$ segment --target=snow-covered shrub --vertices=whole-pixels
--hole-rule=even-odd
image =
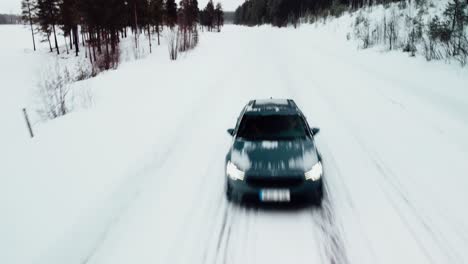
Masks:
[[[352,37],[359,41],[359,48],[366,48],[378,45],[384,46],[389,50],[401,50],[413,56],[420,54],[424,55],[427,60],[436,60],[457,61],[463,66],[468,63],[468,5],[467,1],[455,0],[440,1],[434,0],[418,0],[416,1],[403,1],[399,3],[387,3],[380,6],[363,8],[358,11],[352,26]]]
[[[385,31],[384,38],[388,44],[389,51],[398,48],[399,44],[398,42],[399,40],[398,35],[399,31],[399,27],[398,20],[395,10],[393,9],[389,18],[386,22],[385,26],[386,30]]]
[[[93,63],[93,73],[94,75],[102,71],[111,69],[115,69],[118,67],[120,60],[120,50],[118,45],[113,49],[115,50],[109,51],[109,50],[107,46],[105,46],[105,52],[100,53],[102,54],[97,54],[94,62]]]
[[[404,52],[410,52],[411,56],[415,56],[417,49],[417,43],[420,43],[423,39],[424,23],[422,17],[424,13],[424,9],[419,9],[416,16],[412,16],[407,13],[405,20],[405,26],[408,30],[406,41],[405,45],[403,49]]]
[[[360,12],[356,17],[355,19],[354,26],[354,37],[361,41],[360,48],[364,49],[368,48],[372,45],[370,35],[370,23],[368,18]]]
[[[406,9],[407,7],[408,6],[406,1],[402,1],[398,3],[398,6],[400,10]]]
[[[444,58],[444,54],[446,54],[446,50],[448,47],[448,42],[450,38],[450,34],[448,28],[446,24],[441,22],[438,16],[435,16],[431,21],[428,26],[427,33],[427,37],[424,38],[424,48],[425,46],[424,53],[425,57],[428,61],[435,60],[439,60]]]
[[[415,0],[416,6],[419,8],[423,8],[427,6],[427,0]]]
[[[395,11],[394,8],[388,15],[385,11],[380,18],[370,18],[371,10],[361,10],[356,17],[353,26],[353,34],[354,38],[360,41],[359,47],[364,49],[372,47],[378,44],[383,44],[388,45],[388,49],[391,50],[402,46],[399,29],[400,29],[400,24],[399,17]]]
[[[425,56],[427,60],[434,60],[444,59],[448,60],[453,59],[457,60],[463,66],[465,66],[468,60],[468,4],[457,0],[452,0],[446,7],[442,16],[440,17],[437,15],[432,18],[428,24],[427,35],[424,42],[425,46]]]
[[[36,112],[41,119],[46,120],[54,119],[67,114],[72,111],[79,108],[88,108],[94,105],[94,101],[92,92],[89,87],[82,85],[78,85],[80,82],[93,76],[93,67],[88,61],[79,61],[74,65],[66,65],[57,60],[54,64],[50,65],[40,74],[38,83],[35,92],[36,104],[35,108]]]
[[[44,119],[54,119],[68,113],[69,109],[67,103],[67,96],[70,90],[70,85],[73,81],[73,78],[66,67],[61,68],[57,62],[54,67],[48,68],[41,77],[37,87],[38,108],[36,110],[40,117]]]
[[[88,79],[95,76],[95,73],[91,64],[87,61],[80,61],[77,63],[76,72],[74,75],[74,80],[76,81],[80,81]]]

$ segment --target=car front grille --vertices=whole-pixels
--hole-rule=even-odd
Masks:
[[[293,187],[301,185],[304,181],[304,177],[297,177],[287,176],[289,177],[279,176],[264,177],[254,176],[247,176],[246,181],[249,185],[253,187],[264,188],[284,188]]]

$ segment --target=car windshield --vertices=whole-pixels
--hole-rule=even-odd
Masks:
[[[306,137],[308,134],[303,119],[298,115],[245,115],[240,123],[237,136],[249,140],[288,140]]]

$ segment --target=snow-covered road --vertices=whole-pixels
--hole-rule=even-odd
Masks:
[[[100,89],[103,105],[83,116],[75,116],[80,124],[89,124],[85,117],[99,115],[92,123],[92,129],[117,132],[103,146],[121,145],[123,149],[144,157],[125,161],[125,155],[120,155],[114,166],[126,168],[116,183],[102,186],[103,197],[90,201],[96,203],[74,219],[74,224],[40,255],[37,262],[104,264],[135,263],[376,263],[468,263],[468,214],[466,207],[468,196],[468,77],[466,70],[443,64],[427,63],[420,58],[412,59],[398,53],[382,54],[376,51],[358,51],[333,24],[328,27],[303,26],[299,30],[226,26],[221,34],[204,33],[199,47],[177,62],[169,64],[164,48],[150,58],[125,64],[118,70],[88,81],[89,85]],[[226,129],[234,126],[238,114],[249,99],[267,97],[295,99],[312,125],[322,128],[316,142],[324,159],[326,198],[322,209],[273,210],[257,208],[245,208],[228,204],[224,196],[224,158],[230,143]],[[102,131],[89,145],[109,136]],[[138,84],[130,92],[125,84]],[[110,161],[93,166],[110,166]],[[109,152],[119,152],[119,148],[109,148]],[[106,168],[99,168],[100,174],[106,174]],[[65,120],[72,127],[73,117]],[[51,133],[45,126],[43,134]]]

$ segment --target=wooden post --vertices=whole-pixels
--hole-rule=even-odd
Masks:
[[[26,122],[29,130],[30,136],[32,139],[34,136],[30,122],[25,108],[23,108],[23,112],[25,119]]]

